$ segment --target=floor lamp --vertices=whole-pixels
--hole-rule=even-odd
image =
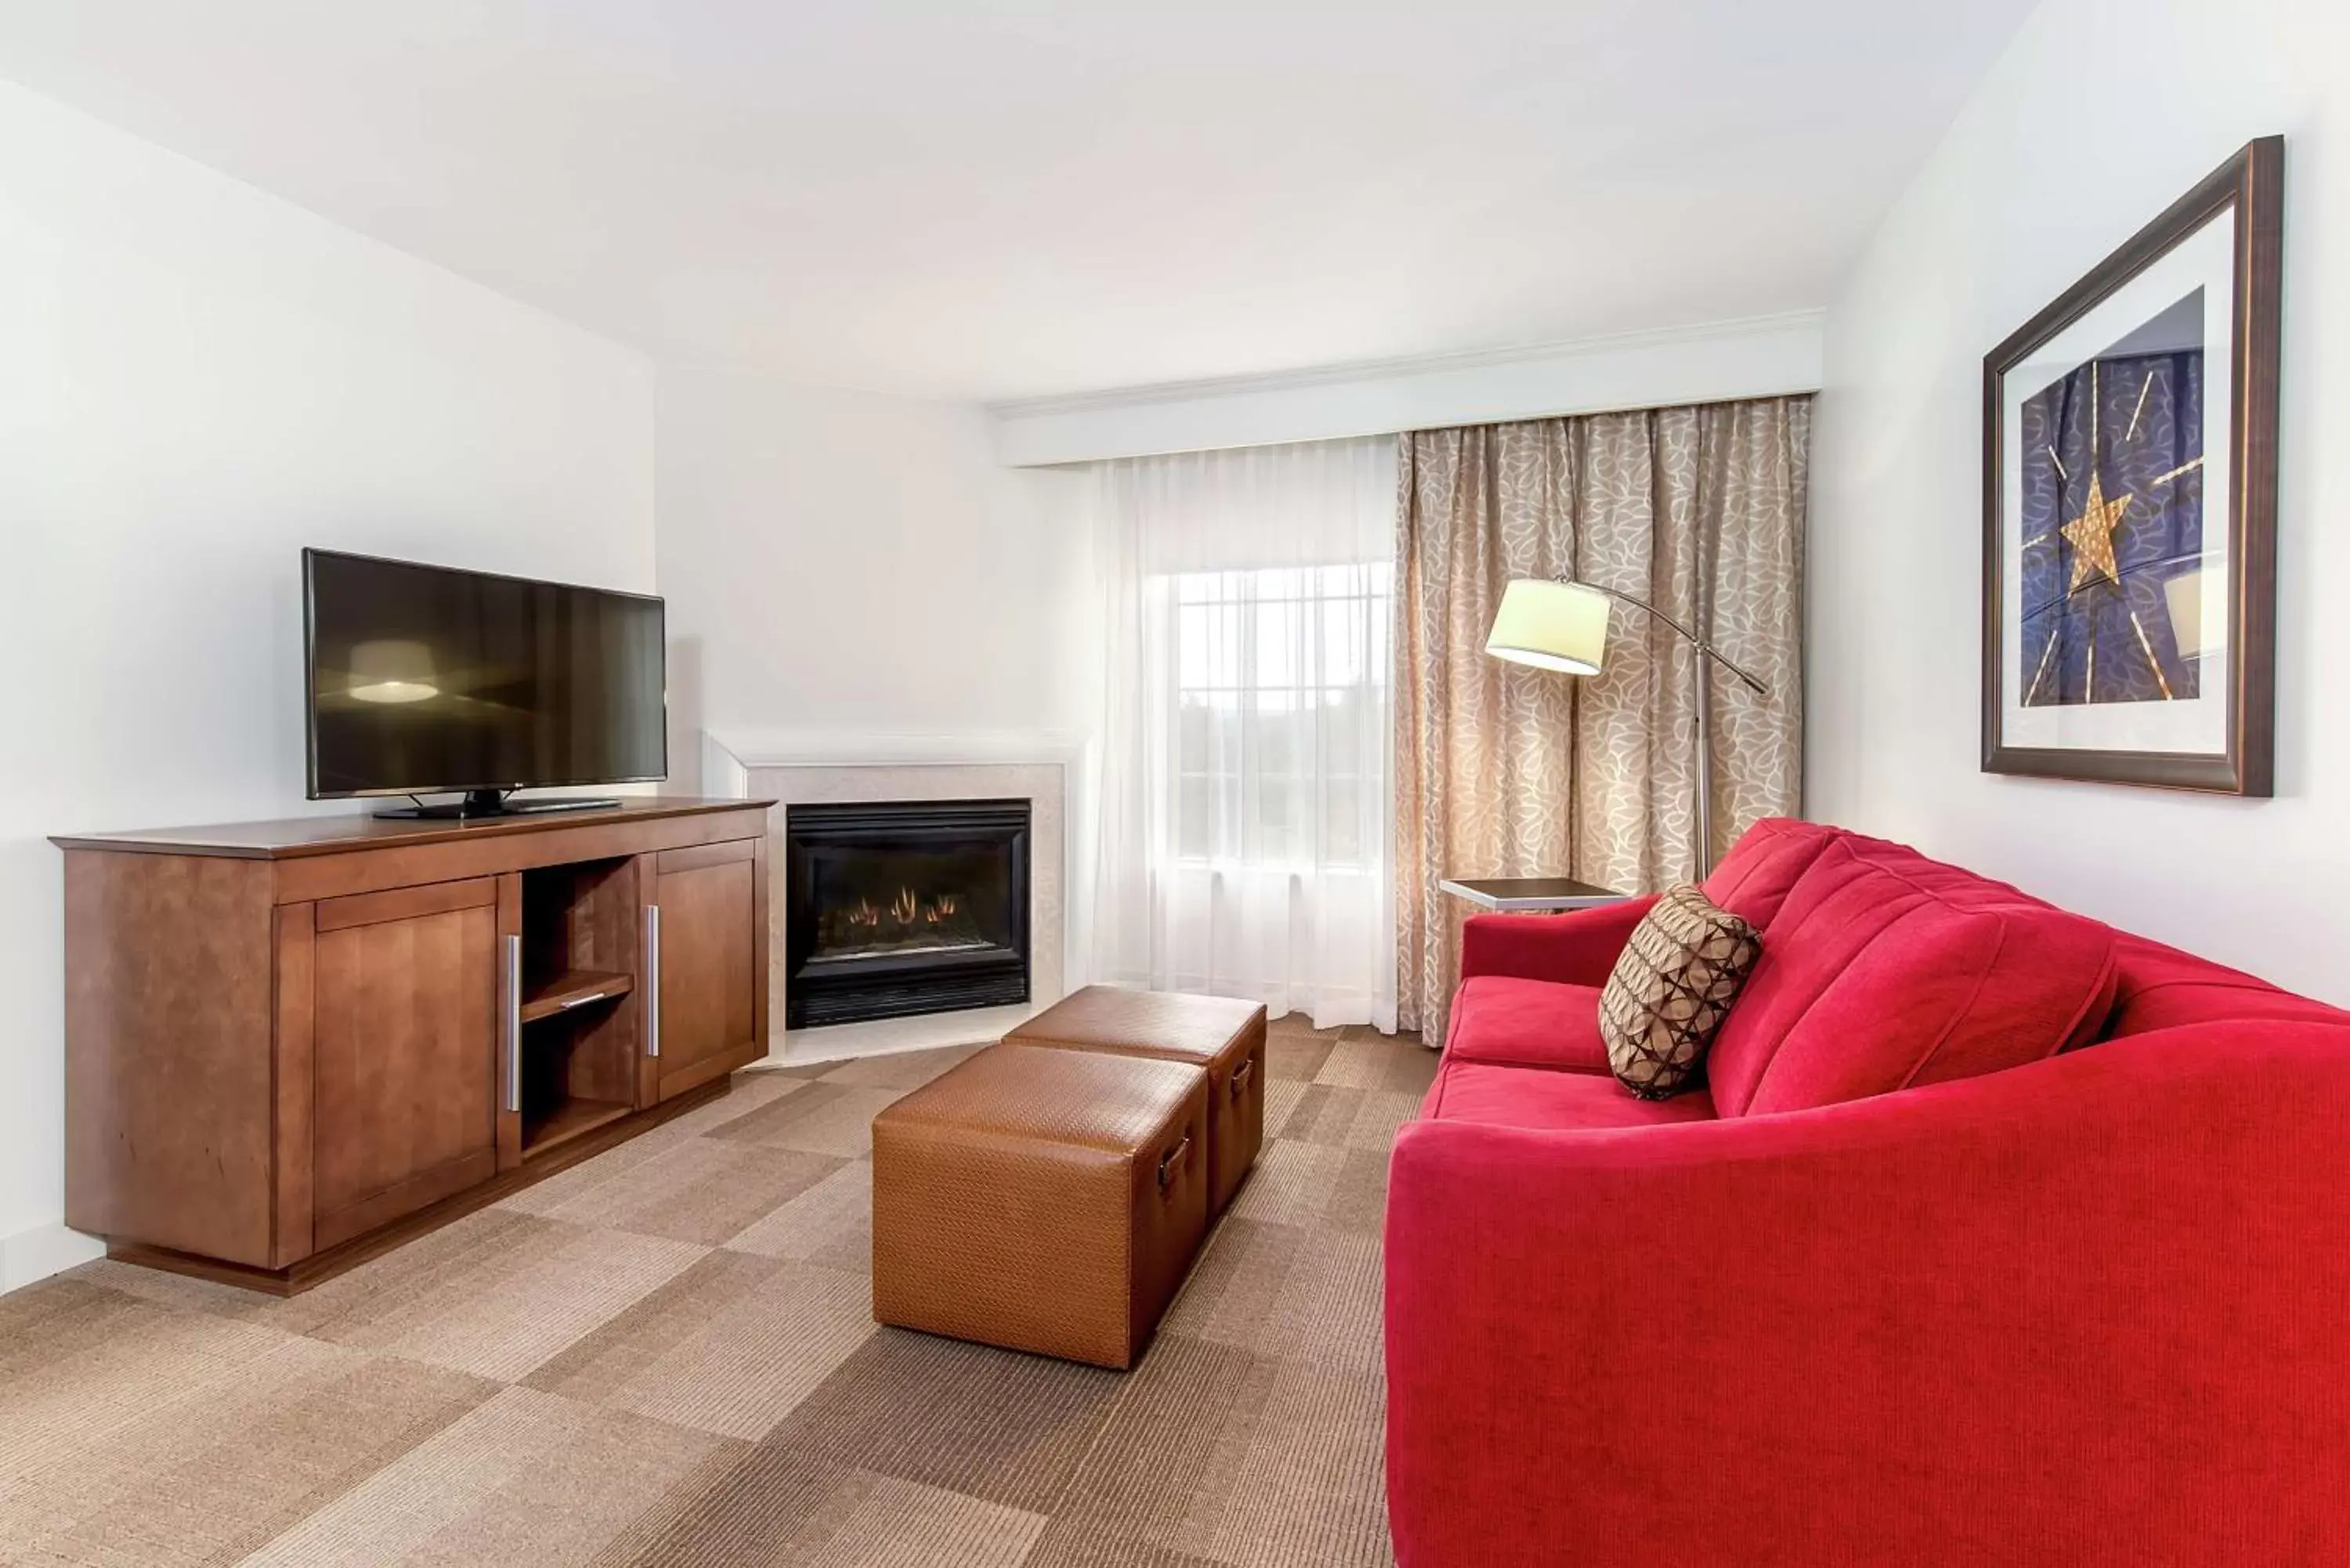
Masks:
[[[1644,601],[1616,590],[1569,579],[1519,578],[1508,583],[1484,649],[1488,655],[1512,662],[1580,676],[1596,676],[1603,669],[1613,600],[1621,602],[1656,618],[1697,650],[1696,875],[1700,879],[1712,869],[1711,704],[1712,663],[1718,662],[1759,697],[1768,701],[1772,694],[1764,683],[1679,619]]]

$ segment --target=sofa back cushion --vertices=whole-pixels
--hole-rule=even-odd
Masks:
[[[1717,1036],[1708,1064],[1715,1106],[1723,1117],[1801,1109],[2005,1069],[2049,1055],[2097,1030],[2110,1012],[2115,981],[2114,931],[2102,925],[1880,841],[1844,837],[1825,846],[1792,886],[1763,937],[1762,957]]]
[[[2350,1012],[2284,990],[2255,977],[2126,932],[2116,939],[2117,999],[2101,1038],[2117,1038],[2189,1024],[2226,1023],[2262,1021],[2313,1022],[2350,1026]]]
[[[1750,827],[1700,885],[1707,898],[1765,934],[1798,878],[1830,844],[1849,836],[1840,828],[1788,818],[1763,818]]]

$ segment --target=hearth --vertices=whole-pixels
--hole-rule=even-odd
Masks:
[[[1024,799],[795,805],[786,807],[785,1023],[795,1028],[1025,1002],[1030,997],[1030,803]]]

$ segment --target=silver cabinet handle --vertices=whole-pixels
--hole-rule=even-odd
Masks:
[[[520,1079],[521,1067],[522,938],[511,933],[504,938],[505,1081],[504,1109],[510,1113],[518,1113],[521,1107]]]
[[[645,969],[647,1001],[646,1022],[646,1055],[657,1059],[660,1054],[660,912],[659,905],[648,905],[644,910],[645,931]]]

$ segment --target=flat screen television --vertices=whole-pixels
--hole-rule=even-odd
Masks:
[[[506,799],[519,788],[659,781],[667,772],[664,605],[659,597],[314,549],[303,551],[307,675],[307,794],[314,799],[465,792],[464,802],[385,815],[463,815],[612,803]]]

